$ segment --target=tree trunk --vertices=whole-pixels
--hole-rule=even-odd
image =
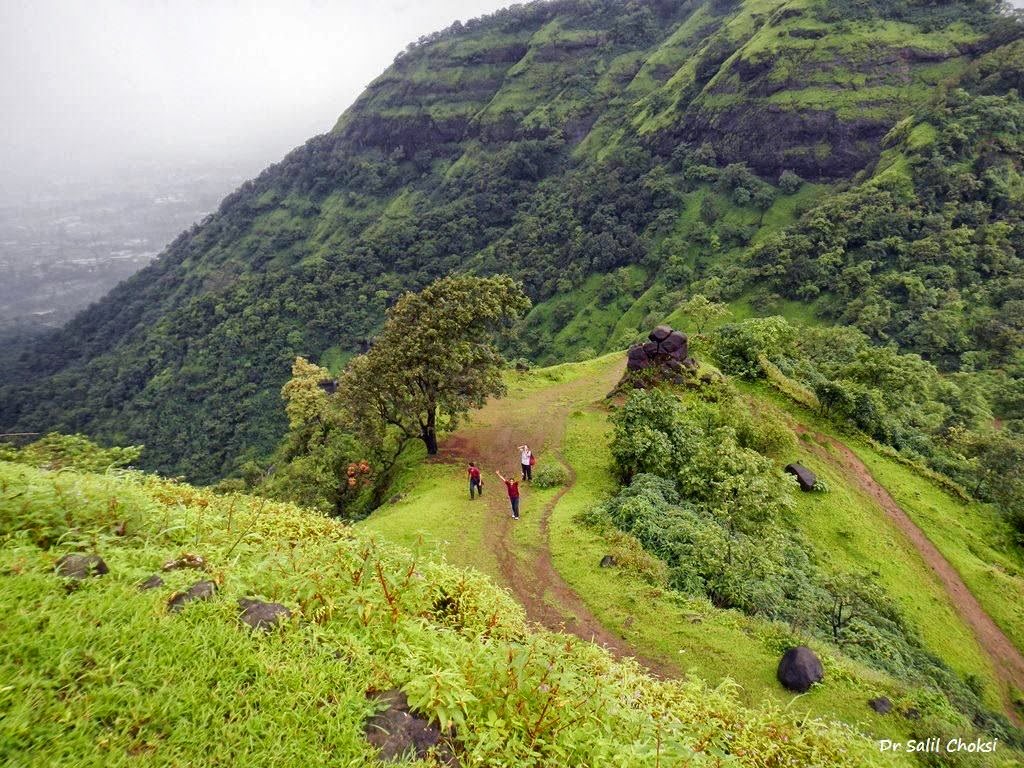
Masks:
[[[429,410],[426,423],[422,428],[422,439],[427,449],[428,455],[434,456],[438,453],[438,446],[436,430],[436,408]]]

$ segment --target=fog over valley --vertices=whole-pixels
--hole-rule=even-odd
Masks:
[[[0,134],[0,196],[0,327],[60,324],[153,258],[174,236],[215,209],[222,197],[311,137],[330,130],[340,114],[407,44],[448,24],[494,11],[504,3],[482,0],[452,0],[427,4],[391,0],[372,7],[353,2],[199,2],[192,0],[142,4],[121,0],[107,0],[86,4],[62,0],[8,0],[0,8],[0,97],[5,108]]]

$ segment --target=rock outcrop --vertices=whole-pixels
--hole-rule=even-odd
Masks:
[[[674,383],[684,383],[686,372],[694,372],[698,366],[697,362],[689,355],[687,335],[666,325],[659,325],[649,335],[646,343],[632,345],[627,354],[627,376],[632,375],[637,386],[643,386],[646,381],[670,381]]]
[[[892,711],[892,703],[887,697],[883,696],[869,700],[868,704],[875,712],[883,715],[888,714]]]
[[[138,584],[138,589],[141,591],[146,591],[164,586],[164,580],[158,575],[153,575]]]
[[[188,589],[187,591],[175,594],[168,602],[168,609],[172,612],[178,612],[188,603],[199,600],[209,600],[216,594],[216,584],[212,581],[205,580],[198,582]]]
[[[397,761],[410,754],[421,760],[430,754],[443,765],[459,765],[450,748],[443,740],[441,731],[435,725],[411,711],[405,694],[398,689],[375,694],[374,699],[385,708],[373,716],[366,724],[364,733],[368,742],[379,749],[379,759],[383,761]]]

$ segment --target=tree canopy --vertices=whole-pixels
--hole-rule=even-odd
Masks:
[[[406,293],[388,310],[386,320],[369,351],[353,360],[341,379],[339,394],[365,442],[380,449],[390,443],[397,454],[410,439],[421,439],[430,454],[436,454],[439,424],[451,430],[469,410],[481,407],[489,396],[501,396],[505,391],[502,375],[504,360],[496,344],[531,305],[520,284],[505,275],[484,278],[461,274],[440,279],[418,293]]]

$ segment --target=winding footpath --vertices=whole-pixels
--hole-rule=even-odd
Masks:
[[[441,446],[442,459],[462,462],[475,461],[483,467],[485,482],[484,498],[488,506],[484,534],[485,545],[495,554],[503,584],[524,608],[528,619],[552,631],[563,631],[604,647],[617,658],[632,658],[657,677],[676,677],[680,671],[641,655],[620,637],[603,626],[572,587],[564,580],[553,565],[549,543],[549,525],[552,512],[561,499],[576,484],[575,472],[560,453],[567,416],[574,406],[599,400],[611,390],[622,376],[624,365],[616,365],[594,377],[582,378],[556,385],[523,399],[492,400],[474,416],[473,426],[450,437]],[[558,460],[568,473],[568,481],[538,510],[531,502],[532,493],[527,483],[521,483],[522,520],[512,521],[505,489],[494,475],[495,468],[507,476],[519,476],[517,445],[525,442],[533,448],[541,465]],[[514,538],[514,526],[529,525],[531,517],[538,521],[539,545],[518,546]]]

